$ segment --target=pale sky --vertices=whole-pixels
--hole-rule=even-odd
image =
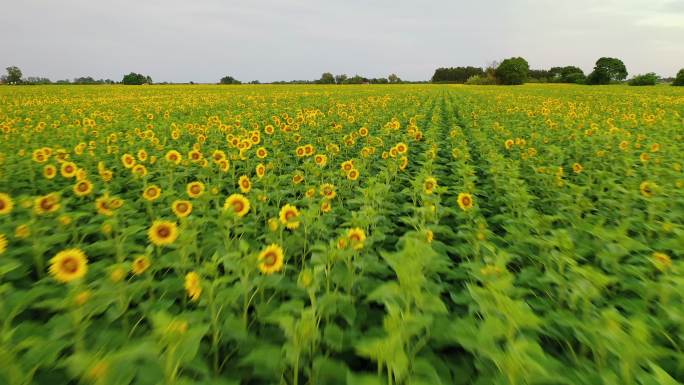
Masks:
[[[533,69],[576,64],[588,73],[599,56],[621,57],[631,75],[653,71],[662,76],[674,76],[684,65],[684,0],[485,0],[481,1],[413,0],[355,0],[335,1],[313,0],[109,0],[4,0],[0,10],[0,68],[17,64],[26,76],[45,76],[54,80],[84,76],[121,80],[123,74],[132,71],[150,75],[155,82],[216,82],[226,74],[243,81],[258,80],[265,81],[319,78],[323,71],[382,78],[393,72],[406,80],[428,80],[438,66],[482,65],[511,56],[525,56]]]

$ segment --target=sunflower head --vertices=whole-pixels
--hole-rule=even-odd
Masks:
[[[429,177],[427,178],[426,178],[423,185],[425,193],[428,194],[432,194],[434,190],[437,186],[437,182],[435,178],[433,177]]]
[[[184,286],[188,295],[192,301],[198,301],[200,296],[202,292],[201,279],[198,273],[193,271],[186,274],[184,282]]]
[[[282,248],[278,245],[274,244],[271,244],[262,251],[260,253],[258,257],[258,267],[260,271],[264,274],[269,275],[282,270],[284,263],[284,256]]]
[[[188,196],[192,198],[197,198],[201,196],[204,192],[205,190],[205,184],[199,181],[189,182],[186,188]]]
[[[8,194],[4,193],[0,193],[0,215],[4,215],[9,214],[13,210],[14,204],[13,200],[12,199]]]
[[[76,247],[58,252],[50,261],[49,273],[59,282],[67,283],[84,277],[87,272],[87,258],[84,252]]]
[[[250,209],[250,203],[248,199],[244,195],[240,194],[231,194],[226,200],[224,204],[224,210],[234,213],[237,217],[243,217],[247,214]]]
[[[153,201],[159,198],[161,194],[161,190],[158,186],[154,185],[149,185],[144,189],[143,194],[143,198],[148,201]]]
[[[648,198],[652,197],[655,191],[656,186],[653,182],[645,181],[640,184],[640,192],[644,197]]]
[[[244,175],[240,176],[239,181],[238,180],[239,187],[242,193],[248,193],[251,189],[251,182],[248,176]]]
[[[148,231],[148,238],[154,245],[159,246],[165,246],[173,243],[176,239],[178,235],[177,227],[175,222],[159,220],[154,221],[152,225]]]
[[[35,200],[34,207],[34,211],[38,214],[46,214],[51,213],[57,211],[60,207],[60,199],[58,193],[50,193],[50,194],[40,197]]]
[[[350,244],[355,250],[359,250],[363,248],[366,237],[364,230],[360,228],[352,228],[347,231],[347,238]]]
[[[285,204],[281,209],[279,213],[279,218],[281,223],[291,230],[295,229],[299,227],[300,223],[298,219],[299,215],[299,212],[296,206],[288,204]]]
[[[131,271],[132,271],[134,275],[140,275],[144,273],[149,267],[151,263],[149,257],[146,255],[141,255],[136,257],[132,263],[131,267]]]
[[[474,203],[472,195],[468,193],[459,193],[458,198],[457,196],[457,201],[460,208],[465,211],[470,209],[472,208]]]
[[[191,214],[192,210],[192,204],[190,201],[186,200],[177,200],[172,203],[172,210],[176,216],[180,218],[185,217],[186,217]]]

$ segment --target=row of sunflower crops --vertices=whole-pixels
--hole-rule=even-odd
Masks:
[[[0,384],[362,384],[607,384],[684,384],[684,171],[684,92],[672,88],[580,87],[565,85],[531,85],[512,88],[416,85],[393,86],[154,86],[144,87],[96,86],[1,87],[0,97]]]

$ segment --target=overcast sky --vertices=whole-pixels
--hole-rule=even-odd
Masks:
[[[674,76],[684,65],[684,0],[488,0],[482,1],[406,0],[246,0],[240,1],[215,0],[6,0],[0,15],[0,66],[18,65],[26,76],[46,76],[53,80],[86,76],[121,80],[123,74],[132,71],[150,75],[157,82],[215,82],[226,74],[244,81],[256,80],[265,81],[319,78],[324,71],[379,77],[394,73],[407,80],[428,80],[436,67],[466,65],[483,66],[492,61],[511,56],[525,56],[533,69],[574,64],[589,72],[598,57],[611,56],[623,59],[630,74],[655,72],[663,76]]]

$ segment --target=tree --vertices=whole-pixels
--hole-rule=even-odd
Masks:
[[[672,84],[674,86],[684,86],[684,68],[683,68],[679,70],[675,79]]]
[[[389,75],[387,79],[389,83],[400,83],[401,81],[401,79],[395,74],[393,73]]]
[[[338,74],[340,75],[335,75],[334,80],[335,78],[335,83],[339,85],[339,84],[343,84],[348,78],[349,77],[345,74]]]
[[[628,73],[624,64],[621,60],[616,58],[603,57],[598,59],[592,72],[587,78],[587,84],[608,84],[612,81],[613,82],[621,81],[627,78]]]
[[[559,83],[584,83],[586,78],[584,74],[583,70],[578,67],[574,66],[567,66],[563,67],[554,67],[549,70],[550,76],[549,81]]]
[[[334,76],[330,73],[328,72],[326,72],[322,74],[320,79],[319,79],[318,83],[323,84],[335,84],[335,80]]]
[[[469,66],[467,67],[462,67],[440,68],[436,69],[434,74],[432,78],[432,82],[464,83],[470,78],[474,76],[484,76],[484,71],[482,68]]]
[[[16,66],[11,66],[6,68],[7,74],[4,78],[5,82],[8,83],[13,84],[20,83],[23,75],[21,70]]]
[[[657,81],[658,81],[658,77],[655,73],[651,72],[646,74],[641,75],[637,75],[630,79],[628,83],[631,86],[641,86],[656,85]]]
[[[516,85],[523,84],[527,79],[529,71],[529,64],[523,57],[513,57],[502,61],[500,65],[494,70],[494,75],[499,84],[510,85]]]
[[[231,76],[225,76],[221,78],[219,84],[241,84],[241,82]]]
[[[150,76],[146,76],[144,75],[131,72],[127,75],[124,75],[122,82],[123,84],[128,85],[134,85],[151,84],[152,80]]]

